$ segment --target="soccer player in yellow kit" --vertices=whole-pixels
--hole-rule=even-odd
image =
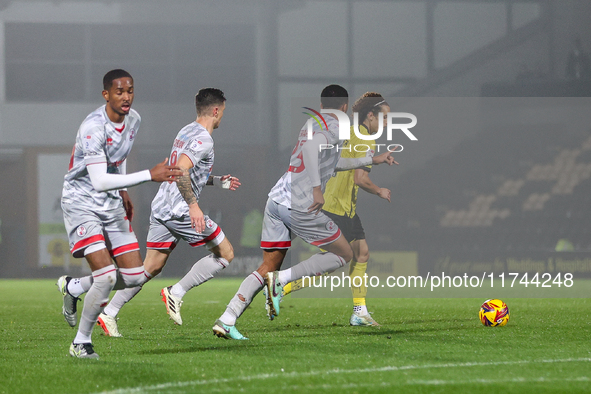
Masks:
[[[325,203],[322,211],[335,222],[351,245],[354,255],[350,265],[349,274],[351,279],[354,308],[350,321],[351,326],[380,326],[369,314],[366,305],[367,287],[362,279],[366,272],[369,256],[369,250],[362,224],[356,212],[357,196],[359,188],[376,195],[390,202],[391,194],[390,189],[378,187],[369,177],[371,166],[336,173],[328,182],[324,193]],[[360,134],[371,135],[376,133],[382,122],[382,127],[386,128],[387,115],[391,108],[379,93],[367,92],[358,99],[353,106],[353,112],[358,114]],[[356,158],[373,156],[375,152],[375,140],[361,140],[351,129],[351,139],[344,142],[341,153],[342,158]],[[302,283],[295,281],[284,287],[284,295],[302,287]],[[363,284],[359,287],[353,286],[355,277],[360,277]],[[359,284],[359,279],[354,282]]]

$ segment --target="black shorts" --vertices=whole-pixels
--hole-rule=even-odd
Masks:
[[[330,212],[323,211],[326,215],[334,221],[340,229],[346,240],[350,242],[357,240],[365,239],[365,233],[360,219],[358,215],[356,214],[352,217],[337,215]]]

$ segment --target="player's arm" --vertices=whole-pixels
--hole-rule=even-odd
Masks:
[[[205,185],[212,186],[217,186],[223,189],[228,189],[233,191],[237,189],[241,184],[239,181],[239,179],[228,174],[223,176],[216,176],[210,175]]]
[[[111,190],[122,189],[150,181],[162,182],[174,180],[174,176],[182,175],[177,167],[166,166],[167,159],[160,163],[150,170],[146,170],[130,174],[121,173],[117,174],[108,173],[107,168],[107,161],[105,151],[107,137],[103,126],[83,123],[79,131],[78,142],[83,154],[86,167],[88,173],[92,184],[95,190],[102,192]]]
[[[343,171],[355,169],[365,167],[369,165],[378,165],[384,163],[389,165],[398,164],[391,155],[390,157],[391,152],[387,151],[377,156],[372,157],[350,158],[340,158],[335,168],[335,171]]]
[[[356,169],[354,173],[354,181],[356,185],[357,185],[365,191],[369,193],[377,195],[382,198],[388,200],[390,203],[391,195],[390,190],[385,188],[381,188],[373,183],[369,176],[369,171],[365,167],[360,169]]]
[[[193,163],[187,155],[182,153],[177,163],[178,167],[180,167],[182,174],[177,180],[177,186],[181,195],[189,207],[189,213],[191,221],[191,225],[198,234],[204,231],[205,227],[204,215],[200,208],[191,184],[190,174],[189,172],[192,167],[193,169]]]
[[[302,146],[302,160],[307,173],[310,178],[313,189],[313,203],[308,209],[308,213],[315,212],[317,215],[321,210],[325,202],[322,194],[320,177],[318,152],[320,151],[320,146],[327,143],[326,137],[320,133],[315,133],[312,139],[308,139]]]
[[[107,164],[105,156],[91,156],[84,159],[94,189],[102,192],[111,190],[122,189],[150,181],[161,182],[174,180],[176,176],[183,175],[178,166],[166,166],[168,158],[151,169],[129,174],[112,174],[107,172]]]

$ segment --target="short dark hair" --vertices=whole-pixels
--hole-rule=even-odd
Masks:
[[[321,101],[323,108],[328,109],[336,109],[340,108],[343,104],[348,104],[348,93],[346,89],[339,85],[329,85],[324,88],[321,94]]]
[[[106,73],[103,78],[103,84],[104,90],[109,90],[112,86],[114,80],[121,78],[127,77],[132,79],[133,82],[133,78],[130,73],[122,69],[115,69]]]
[[[205,113],[204,111],[213,106],[223,104],[226,100],[224,93],[220,89],[212,88],[202,88],[198,93],[195,98],[196,110],[199,116]]]
[[[375,116],[381,111],[381,107],[388,104],[381,94],[374,92],[366,92],[353,104],[352,111],[358,113],[359,119],[358,117],[359,122],[365,121],[367,116],[371,111]]]

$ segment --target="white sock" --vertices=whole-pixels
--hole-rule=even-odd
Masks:
[[[279,281],[282,286],[285,286],[286,284],[291,282],[290,277],[291,279],[291,268],[289,268],[282,271],[279,271],[278,276]]]
[[[227,260],[212,253],[209,255],[204,257],[195,263],[191,269],[177,284],[173,285],[171,292],[175,297],[182,298],[191,288],[196,287],[214,277],[214,275],[229,265]]]
[[[138,286],[142,286],[149,278],[143,266],[128,268],[119,268],[117,274],[117,281],[115,285],[114,290],[121,290],[126,288],[130,288]]]
[[[135,286],[137,287],[127,288],[122,290],[118,290],[113,297],[109,303],[102,312],[114,318],[116,317],[122,307],[128,302],[136,295],[137,295],[142,288],[142,286]]]
[[[219,319],[221,321],[225,324],[231,326],[235,325],[237,320],[252,301],[253,298],[261,291],[264,286],[264,281],[260,274],[256,271],[255,271],[247,277],[245,279],[239,287],[238,291],[227,306],[226,310]],[[241,300],[239,296],[243,297],[244,301]]]
[[[91,334],[99,315],[107,304],[109,299],[109,295],[117,279],[116,268],[113,264],[93,272],[93,283],[85,298],[78,329],[77,334],[74,340],[75,344],[86,343],[91,343]]]
[[[134,297],[137,295],[142,288],[144,284],[152,278],[151,274],[144,270],[143,274],[145,282],[139,286],[127,288],[122,290],[118,290],[104,310],[104,313],[110,316],[115,318],[118,314],[121,308]]]
[[[88,292],[92,285],[93,281],[93,276],[89,275],[81,278],[72,278],[69,282],[67,286],[67,290],[73,297],[78,297],[87,292]]]
[[[364,315],[368,315],[369,313],[365,304],[360,306],[354,306],[354,313],[360,316]]]
[[[178,298],[183,298],[187,291],[184,290],[182,286],[178,283],[177,283],[173,285],[170,291],[172,295],[173,295]]]
[[[288,269],[279,272],[279,278],[281,278],[287,283],[300,279],[304,276],[317,276],[327,272],[329,273],[347,264],[342,257],[330,252],[321,252],[323,253],[318,253]]]

